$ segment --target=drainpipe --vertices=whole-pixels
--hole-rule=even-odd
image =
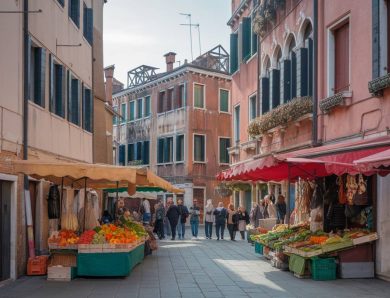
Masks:
[[[312,134],[312,146],[316,147],[320,144],[318,144],[318,72],[318,32],[318,0],[313,0],[313,111]]]
[[[24,66],[23,75],[23,160],[28,160],[28,121],[29,79],[29,43],[29,28],[28,23],[29,19],[28,8],[28,0],[24,0],[23,5],[23,68]],[[24,196],[26,216],[27,234],[29,253],[30,258],[35,258],[34,235],[33,230],[32,215],[31,202],[29,188],[29,180],[27,175],[24,175]]]

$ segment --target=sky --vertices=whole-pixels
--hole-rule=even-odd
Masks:
[[[230,29],[226,24],[231,15],[230,0],[108,0],[104,7],[104,66],[115,64],[114,76],[126,85],[127,72],[132,69],[144,64],[159,68],[158,73],[166,70],[165,59],[163,55],[171,51],[177,53],[176,60],[183,63],[185,58],[191,61],[191,52],[189,26],[181,26],[182,23],[189,23],[188,17],[179,14],[182,13],[191,14],[193,24],[200,24],[201,49],[203,53],[220,44],[229,52],[229,39]],[[198,30],[194,27],[192,31],[193,47],[193,55],[194,59],[200,54]],[[176,62],[175,67],[180,65]]]

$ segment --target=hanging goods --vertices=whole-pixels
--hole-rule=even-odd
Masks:
[[[51,219],[56,219],[60,218],[60,194],[57,185],[51,185],[49,190],[48,197],[48,218]]]

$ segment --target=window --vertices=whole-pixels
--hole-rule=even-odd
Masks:
[[[45,107],[45,81],[46,59],[46,50],[43,48],[31,46],[30,49],[30,55],[29,59],[30,65],[30,93],[29,99],[41,107]]]
[[[185,97],[185,86],[184,84],[177,86],[177,93],[175,103],[175,109],[184,107]]]
[[[229,111],[229,90],[219,89],[219,99],[220,103],[219,108],[220,112],[224,112],[228,113]]]
[[[121,106],[121,124],[124,123],[126,123],[127,119],[126,103],[122,103]]]
[[[148,165],[150,162],[150,141],[144,141],[143,144],[143,149],[142,160],[144,165]]]
[[[312,33],[312,28],[311,24],[308,20],[306,26],[304,29],[304,47],[298,48],[296,51],[296,83],[297,87],[296,92],[298,97],[307,96],[312,96],[313,80],[313,41],[311,37]]]
[[[130,101],[129,117],[129,121],[134,121],[135,119],[135,101]]]
[[[205,135],[194,135],[194,162],[204,162],[206,161],[205,154],[205,145],[206,147],[205,138],[206,138]]]
[[[230,146],[230,138],[219,138],[219,163],[222,164],[229,164],[229,157],[228,150],[227,150]]]
[[[235,107],[234,112],[234,140],[236,144],[238,144],[240,140],[240,107],[239,105]]]
[[[180,162],[184,161],[184,135],[180,135],[176,136],[176,162]]]
[[[114,113],[113,120],[113,125],[117,125],[118,123],[118,118],[117,114],[118,112],[118,108],[119,107],[115,106],[113,108]]]
[[[119,161],[118,159],[119,165],[124,166],[125,164],[125,145],[119,145]]]
[[[142,117],[143,110],[142,105],[142,98],[141,98],[137,100],[137,119],[141,119]]]
[[[77,27],[79,28],[80,26],[80,0],[69,0],[69,16]]]
[[[251,56],[251,45],[252,39],[251,18],[249,17],[243,17],[242,22],[242,35],[241,39],[242,43],[241,48],[242,46],[242,61],[247,61]]]
[[[260,80],[260,93],[261,109],[261,113],[262,115],[266,113],[270,110],[270,92],[269,88],[270,74],[270,61],[269,57],[266,57],[263,64],[264,64],[264,69],[262,73],[262,76]]]
[[[165,139],[161,138],[159,139],[158,139],[157,162],[161,164],[164,163],[164,143]]]
[[[273,109],[280,105],[280,76],[281,72],[280,72],[282,61],[282,52],[280,47],[278,46],[277,50],[276,50],[274,59],[276,60],[277,68],[270,71],[270,100],[271,102],[269,107]]]
[[[173,137],[165,137],[167,138],[162,138],[158,139],[158,150],[157,155],[158,163],[171,163],[173,160]]]
[[[68,102],[68,120],[72,123],[76,125],[80,125],[80,82],[79,80],[75,78],[68,72],[68,81],[70,88],[69,87]]]
[[[63,7],[64,7],[64,1],[66,0],[57,0],[58,3]]]
[[[251,54],[253,55],[257,53],[258,43],[257,35],[253,30],[253,26],[250,26],[251,30]],[[254,16],[255,15],[252,15],[251,18],[251,24]],[[254,5],[253,3],[254,7],[255,7],[255,2]]]
[[[249,98],[249,121],[251,121],[255,119],[257,115],[257,108],[256,95],[254,95]]]
[[[128,163],[134,162],[136,159],[136,154],[135,145],[133,142],[132,144],[128,144],[128,149],[127,156],[128,154],[127,159]]]
[[[159,94],[158,101],[158,113],[163,113],[165,110],[165,91],[161,91]]]
[[[231,74],[235,73],[238,69],[238,35],[237,33],[234,33],[230,34],[230,72]]]
[[[92,8],[88,8],[84,2],[83,5],[83,34],[86,40],[88,41],[90,45],[92,45],[93,39],[93,12]]]
[[[84,129],[89,132],[92,132],[93,122],[93,101],[91,89],[85,88],[84,87],[83,96],[83,129]]]
[[[52,55],[49,56],[50,66],[50,112],[54,113],[61,117],[65,117],[65,92],[66,74],[65,69],[62,65],[55,63]]]
[[[166,107],[166,111],[168,111],[172,110],[173,106],[173,93],[174,89],[172,88],[167,90],[167,98]]]
[[[196,84],[194,84],[194,106],[195,108],[199,108],[203,109],[205,108],[204,95],[204,85]]]
[[[143,159],[142,152],[143,154],[143,142],[137,142],[136,147],[136,160],[138,161],[142,161]]]
[[[280,72],[281,70],[280,89],[280,98],[283,103],[285,103],[296,97],[296,86],[297,82],[296,77],[297,66],[296,55],[294,51],[295,45],[295,40],[293,35],[290,35],[289,38],[288,55],[287,59],[283,60],[281,63],[281,67]]]
[[[349,23],[345,23],[333,31],[334,39],[334,93],[338,93],[349,89]]]
[[[151,104],[150,100],[150,96],[146,96],[144,99],[144,117],[146,117],[150,116],[151,112],[150,104]]]

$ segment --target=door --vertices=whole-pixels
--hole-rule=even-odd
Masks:
[[[247,212],[250,212],[252,203],[252,193],[249,189],[249,191],[245,191],[245,208]]]
[[[10,278],[10,224],[11,194],[11,187],[12,183],[5,181],[0,181],[0,281],[5,280]]]

